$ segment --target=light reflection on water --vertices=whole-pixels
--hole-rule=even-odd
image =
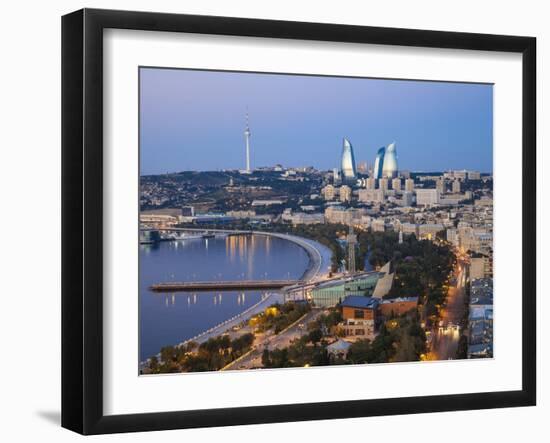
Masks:
[[[170,281],[202,281],[260,279],[268,278],[277,279],[299,279],[308,265],[308,256],[302,248],[295,244],[282,239],[258,235],[250,236],[228,236],[224,238],[192,239],[176,242],[165,242],[155,245],[140,245],[140,360],[156,354],[162,346],[176,344],[194,336],[241,312],[261,300],[264,293],[257,291],[224,291],[188,293],[184,292],[170,293],[154,293],[149,290],[149,286],[155,283]]]

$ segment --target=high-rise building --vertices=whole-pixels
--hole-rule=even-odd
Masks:
[[[246,172],[249,173],[251,172],[250,155],[250,139],[251,133],[249,128],[248,113],[247,111],[246,116],[246,125],[244,133],[245,138],[246,154]]]
[[[379,184],[379,189],[381,190],[385,193],[388,189],[388,179],[386,178],[382,178],[378,180]]]
[[[355,161],[352,144],[345,137],[343,140],[342,158],[341,161],[342,179],[347,182],[354,181],[357,175]]]
[[[468,170],[467,175],[468,180],[479,180],[481,179],[481,175],[479,171],[469,171]]]
[[[401,189],[401,179],[396,177],[392,181],[392,189],[396,191],[400,191]]]
[[[391,179],[396,177],[398,173],[398,168],[396,148],[396,144],[397,143],[393,142],[386,148],[384,156],[384,160],[382,170],[382,176]]]
[[[370,177],[366,179],[366,189],[370,190],[374,190],[376,186],[376,180],[374,177]]]
[[[413,192],[414,190],[414,180],[410,178],[407,178],[405,181],[405,191],[409,192]]]
[[[382,178],[382,169],[384,160],[385,152],[386,147],[382,147],[378,149],[377,155],[375,160],[373,176],[376,180]]]
[[[357,237],[354,231],[352,226],[349,226],[349,232],[347,237],[348,249],[348,272],[352,274],[356,272],[355,254],[355,250],[357,242]]]
[[[452,192],[455,193],[460,193],[461,191],[461,182],[458,180],[454,180],[452,183]]]
[[[399,204],[406,207],[412,206],[413,200],[413,192],[411,191],[404,191],[402,195],[402,199],[401,200],[398,204]]]
[[[442,177],[437,180],[436,181],[436,189],[440,192],[438,193],[442,194],[446,192],[446,183],[444,178]]]
[[[352,198],[352,190],[350,186],[344,185],[339,188],[340,201],[343,202],[350,202]]]
[[[333,185],[329,184],[322,188],[321,192],[326,200],[330,201],[335,199],[337,193],[336,189]]]

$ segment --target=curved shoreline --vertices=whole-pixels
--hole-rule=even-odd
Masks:
[[[330,266],[332,251],[324,245],[314,240],[294,235],[268,231],[241,230],[221,229],[209,229],[205,228],[206,231],[213,233],[221,233],[237,235],[262,235],[280,238],[294,243],[303,248],[306,252],[310,260],[310,264],[302,276],[302,280],[310,280],[317,276],[326,265]],[[167,231],[196,231],[198,228],[171,228]],[[310,272],[311,262],[313,262],[315,271],[313,274]],[[328,255],[324,258],[322,251]]]
[[[301,277],[300,280],[310,281],[321,275],[322,269],[328,265],[323,261],[327,262],[329,267],[332,253],[329,248],[313,240],[289,234],[278,233],[262,231],[233,231],[234,234],[249,235],[261,235],[274,237],[289,241],[301,247],[307,254],[309,259],[309,263]],[[192,338],[186,339],[173,346],[181,346],[191,341],[202,342],[213,336],[221,335],[233,326],[243,321],[247,317],[259,313],[258,308],[263,311],[265,302],[271,298],[276,294],[271,294],[265,299],[260,301],[246,309],[240,313],[198,334]],[[140,368],[150,360],[150,356],[140,363]],[[323,248],[329,257],[324,257],[322,252]],[[160,357],[160,352],[155,356]],[[232,231],[224,231],[230,233]]]
[[[309,264],[299,280],[304,280],[309,281],[318,276],[321,271],[324,264],[323,261],[323,255],[319,249],[325,248],[331,253],[329,249],[317,242],[313,240],[289,234],[278,233],[262,231],[252,231],[248,234],[255,235],[263,235],[275,237],[289,241],[301,247],[307,254],[309,258]],[[329,259],[329,265],[330,263],[330,257]]]

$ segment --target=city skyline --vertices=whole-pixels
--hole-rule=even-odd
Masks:
[[[396,140],[400,146],[399,169],[417,171],[443,171],[451,169],[469,169],[492,173],[492,85],[337,77],[329,77],[141,68],[140,83],[140,133],[141,175],[197,170],[246,169],[246,159],[244,130],[249,127],[254,136],[250,138],[251,168],[281,164],[289,167],[312,166],[320,170],[330,170],[339,165],[343,137],[351,141],[357,162],[373,163],[379,148]]]

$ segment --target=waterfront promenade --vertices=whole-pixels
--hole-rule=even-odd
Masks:
[[[190,342],[194,342],[200,344],[207,341],[207,340],[221,335],[225,333],[235,326],[237,326],[246,321],[251,317],[263,311],[271,305],[284,302],[284,295],[280,293],[268,293],[266,297],[261,300],[257,303],[251,306],[244,311],[205,331],[176,345],[177,346],[182,346]],[[140,369],[145,368],[149,360],[149,357],[140,363]],[[155,356],[160,359],[160,352]]]
[[[261,300],[244,311],[225,321],[181,343],[180,346],[190,342],[195,342],[200,344],[206,341],[210,338],[213,338],[223,334],[230,329],[240,324],[249,318],[263,311],[271,305],[284,302],[284,298],[283,294],[277,293],[269,293],[266,297]]]

